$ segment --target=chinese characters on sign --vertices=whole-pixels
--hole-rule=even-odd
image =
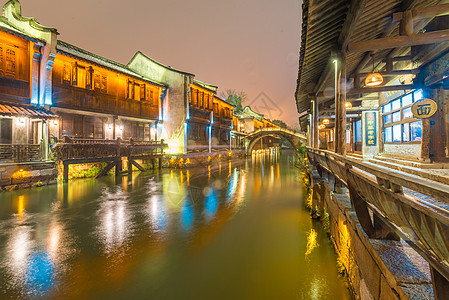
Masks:
[[[412,112],[415,118],[428,118],[435,114],[437,110],[437,105],[433,100],[429,99],[423,99],[423,100],[416,102],[412,107]]]
[[[374,112],[366,112],[365,115],[366,122],[365,123],[365,127],[366,145],[369,146],[376,146],[377,142],[377,120],[376,113]]]

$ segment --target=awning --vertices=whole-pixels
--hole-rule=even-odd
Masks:
[[[25,105],[6,103],[0,103],[0,115],[17,116],[25,116],[33,118],[39,118],[43,119],[54,118],[58,117],[50,111],[43,108],[29,105]]]

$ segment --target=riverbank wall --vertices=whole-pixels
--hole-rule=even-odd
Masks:
[[[58,174],[55,162],[34,162],[32,163],[18,163],[2,164],[0,167],[0,192],[41,186],[56,183]]]
[[[371,239],[365,234],[352,207],[349,193],[343,188],[334,188],[335,183],[326,178],[320,177],[317,172],[313,170],[310,174],[310,182],[311,192],[308,199],[308,205],[313,216],[321,218],[323,226],[333,243],[337,256],[337,263],[341,271],[346,275],[348,283],[356,299],[434,299],[429,266],[427,262],[402,240],[398,241]]]

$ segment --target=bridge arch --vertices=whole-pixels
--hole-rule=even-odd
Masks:
[[[256,145],[258,141],[264,137],[278,137],[284,138],[297,150],[306,143],[307,139],[304,135],[282,128],[262,128],[247,135],[245,139],[245,150],[247,155],[251,154],[255,145]]]

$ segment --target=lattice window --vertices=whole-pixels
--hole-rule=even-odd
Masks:
[[[106,94],[107,90],[107,77],[106,75],[102,75],[101,78],[101,91],[105,92]]]
[[[71,83],[71,77],[72,73],[71,68],[71,64],[67,63],[65,65],[64,63],[63,74],[63,82],[69,84]]]
[[[94,76],[94,89],[99,90],[101,89],[101,75],[97,73],[95,73]]]
[[[0,75],[3,74],[4,64],[3,48],[2,44],[1,46],[0,44]]]
[[[15,75],[16,73],[16,54],[14,50],[10,49],[6,49],[6,54],[5,59],[6,57],[5,64],[5,72],[11,75]]]

